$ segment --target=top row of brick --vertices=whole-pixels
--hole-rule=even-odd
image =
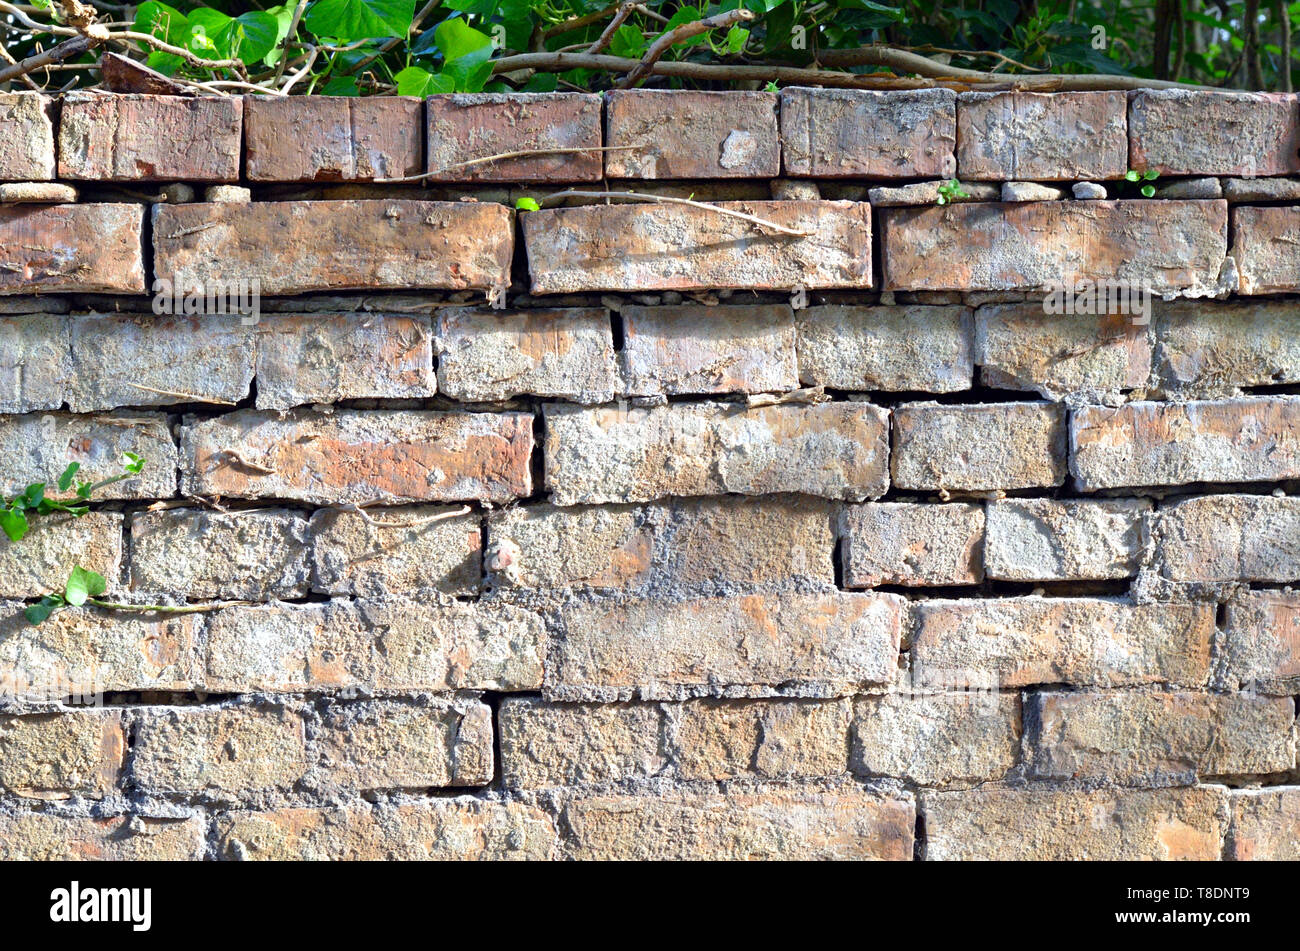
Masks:
[[[1180,90],[1064,93],[841,90],[790,87],[777,92],[629,90],[598,94],[456,94],[428,98],[232,97],[191,98],[75,92],[56,102],[34,93],[0,94],[0,180],[263,182],[376,181],[424,176],[431,183],[567,183],[612,179],[829,178],[907,179],[957,176],[968,181],[1120,179],[1130,167],[1170,175],[1272,176],[1300,173],[1300,100],[1294,94],[1224,93]]]

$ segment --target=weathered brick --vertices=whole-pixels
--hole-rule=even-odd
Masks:
[[[632,396],[750,393],[792,390],[799,387],[793,311],[786,305],[712,307],[683,305],[662,307],[626,306],[621,312],[625,337],[621,355],[625,392]]]
[[[39,799],[66,799],[73,795],[102,798],[115,788],[122,768],[127,744],[119,711],[69,710],[56,713],[28,716],[0,716],[0,787],[17,796]]]
[[[59,409],[63,405],[66,389],[74,381],[70,350],[67,338],[67,318],[58,315],[38,313],[0,317],[0,413],[26,413],[41,410]]]
[[[161,592],[189,600],[261,600],[305,597],[309,589],[308,545],[306,537],[307,517],[286,509],[266,509],[225,514],[200,509],[169,509],[130,515],[131,588],[138,591]]]
[[[153,211],[154,272],[187,293],[198,287],[258,280],[261,295],[353,289],[486,288],[508,285],[514,238],[511,210],[492,202],[443,202],[394,199],[382,200],[298,201],[175,205],[157,204]]]
[[[1025,597],[981,600],[930,600],[911,605],[914,627],[911,650],[914,679],[923,687],[1004,689],[1039,684],[1110,686],[1163,682],[1193,686],[1205,685],[1209,674],[1211,641],[1216,627],[1213,604],[1133,604],[1109,599]]]
[[[329,316],[265,315],[258,326],[256,368],[258,409],[286,409],[311,404],[364,398],[413,399],[433,397],[437,388],[433,367],[433,344],[430,318],[423,316],[342,314]]]
[[[676,204],[644,203],[587,206],[533,211],[522,216],[533,294],[598,291],[695,290],[722,288],[773,290],[872,287],[870,206],[866,203],[819,201],[722,201],[715,206],[757,217],[805,234],[797,237],[703,208]]]
[[[1129,105],[1129,163],[1132,168],[1157,171],[1160,175],[1264,176],[1300,173],[1300,110],[1294,95],[1235,92],[1231,93],[1188,90],[1143,90],[1132,94]]]
[[[1131,577],[1137,573],[1147,536],[1146,519],[1152,504],[1145,500],[1102,500],[1002,499],[988,502],[984,557],[984,569],[991,578],[1013,581],[1099,580]]]
[[[79,518],[56,513],[49,516],[29,518],[30,530],[20,544],[0,544],[0,598],[32,599],[63,588],[70,572],[77,565],[103,575],[112,585],[119,576],[122,552],[122,516],[113,513],[93,512]]]
[[[1082,179],[1122,179],[1128,167],[1127,102],[1122,91],[1056,93],[1050,94],[1016,91],[997,93],[966,92],[957,96],[957,174],[963,179],[1002,181],[1068,181]]]
[[[69,339],[74,370],[67,383],[66,394],[70,409],[81,414],[124,406],[153,406],[180,403],[208,402],[233,405],[248,396],[254,373],[254,350],[252,334],[233,316],[170,317],[164,316],[85,315],[68,318]]]
[[[751,595],[670,602],[647,600],[570,601],[561,612],[562,635],[554,645],[546,673],[546,692],[557,699],[639,694],[646,698],[707,693],[724,686],[752,686],[762,690],[797,683],[843,688],[890,681],[895,675],[905,601],[897,595],[821,594]]]
[[[426,101],[427,115],[428,169],[431,182],[563,182],[598,181],[602,176],[601,96],[577,93],[526,94],[479,93],[430,96]],[[533,152],[548,150],[592,149],[587,151],[524,156],[468,165],[462,164],[510,152]]]
[[[984,786],[969,791],[924,793],[920,802],[925,824],[924,859],[935,861],[974,860],[1102,861],[1181,860],[1213,861],[1219,859],[1227,826],[1226,789],[1212,786],[1160,790],[1106,789],[1086,791],[1035,786],[1016,788]]]
[[[984,578],[981,557],[985,518],[982,506],[961,504],[935,505],[900,503],[870,503],[846,508],[841,519],[839,535],[843,543],[843,558],[846,587],[874,587],[881,584],[922,586],[976,584]]]
[[[670,707],[676,776],[685,780],[728,780],[745,778],[779,780],[840,776],[847,773],[851,705],[849,700],[698,700]]]
[[[647,501],[667,495],[690,496],[731,493],[754,495],[791,492],[858,501],[883,495],[887,488],[888,423],[886,411],[870,404],[841,402],[812,405],[793,404],[745,409],[720,403],[675,404],[649,408],[582,408],[549,403],[544,409],[548,436],[544,444],[546,486],[556,504]]]
[[[519,552],[513,570],[498,571],[498,580],[537,589],[601,588],[640,592],[728,590],[742,584],[791,588],[834,584],[833,550],[835,542],[828,503],[800,497],[765,496],[760,499],[740,497],[674,500],[642,506],[563,507],[534,505],[507,508],[489,519],[489,549],[500,550],[512,547]]]
[[[246,498],[271,497],[330,503],[382,500],[389,502],[445,501],[478,499],[502,502],[531,494],[532,416],[518,413],[483,414],[418,411],[337,411],[332,414],[300,409],[287,414],[243,410],[208,420],[190,420],[182,430],[183,486],[186,493]]]
[[[325,691],[353,687],[370,691],[535,690],[541,687],[547,647],[545,627],[539,615],[525,609],[493,601],[443,604],[394,600],[226,608],[210,616],[207,633],[206,683],[212,692],[284,692]]]
[[[943,405],[932,403],[907,403],[894,409],[894,443],[891,467],[893,483],[903,489],[978,492],[1061,485],[1066,477],[1066,413],[1062,406],[1045,403],[998,403],[978,405]]]
[[[1300,209],[1294,206],[1276,207],[1233,206],[1232,223],[1234,239],[1233,253],[1240,273],[1239,287],[1233,289],[1244,295],[1283,293],[1294,293],[1300,290],[1300,262],[1294,250],[1300,239]]]
[[[1148,327],[1135,322],[1134,316],[1122,314],[1082,315],[1048,315],[1040,301],[1022,304],[984,306],[975,311],[975,362],[981,366],[981,382],[995,388],[1036,391],[1049,400],[1080,393],[1094,398],[1146,386],[1151,372],[1152,342]]]
[[[7,92],[0,95],[0,181],[40,181],[54,179],[56,167],[54,129],[51,113],[53,100],[36,92]]]
[[[1295,768],[1294,703],[1291,698],[1265,698],[1236,694],[1125,690],[1069,693],[1046,691],[1030,695],[1025,702],[1030,774],[1043,779],[1099,779],[1129,785],[1190,785],[1200,776],[1276,773]]]
[[[232,183],[240,178],[241,136],[244,100],[240,97],[131,95],[73,92],[62,97],[59,130],[59,178],[100,181],[173,180]]]
[[[140,474],[97,490],[94,499],[170,498],[176,491],[177,454],[165,416],[161,414],[132,412],[95,416],[76,416],[63,413],[35,414],[0,417],[0,443],[9,451],[5,477],[0,479],[0,496],[21,493],[30,483],[45,482],[57,498],[57,479],[72,461],[81,463],[76,480],[94,482],[122,474],[122,453],[132,451],[147,460]]]
[[[796,860],[911,860],[916,811],[910,798],[893,798],[851,787],[832,791],[807,791],[783,788],[708,792],[679,791],[656,796],[611,795],[576,798],[565,804],[564,819],[570,833],[565,849],[570,858],[582,860],[630,860],[653,861],[771,859]]]
[[[663,773],[669,761],[665,741],[665,716],[661,706],[654,704],[554,704],[527,698],[505,698],[500,709],[500,736],[503,779],[507,788],[526,789],[618,782],[629,779],[647,778]]]
[[[38,813],[22,813],[0,816],[0,861],[175,861],[198,860],[205,856],[207,821],[198,815],[185,818],[162,817],[158,818],[138,815],[95,818]]]
[[[898,178],[951,177],[956,169],[956,95],[950,90],[875,91],[820,88],[786,87],[780,93],[780,123],[785,174],[792,176]]]
[[[237,811],[225,813],[217,820],[218,854],[226,859],[296,861],[319,860],[544,860],[552,857],[556,846],[556,833],[551,819],[535,807],[519,803],[490,802],[472,799],[434,799],[400,805],[355,806],[345,809],[283,809],[270,812]]]
[[[321,779],[331,787],[353,790],[400,789],[486,785],[493,777],[493,736],[491,708],[476,700],[446,702],[441,700],[424,703],[377,701],[333,705],[323,717],[319,735]]]
[[[386,509],[371,507],[366,518],[360,513],[327,508],[312,515],[310,534],[313,590],[323,593],[371,598],[428,594],[470,595],[480,590],[482,543],[478,514],[439,507],[421,507]]]
[[[4,267],[0,267],[0,294],[81,293],[142,293],[146,290],[142,246],[143,207],[132,203],[87,204],[71,205],[44,205],[18,204],[0,205],[0,245],[5,253]]]
[[[1227,204],[1223,201],[1144,201],[1136,200],[954,204],[941,207],[894,208],[882,211],[882,255],[885,290],[922,291],[1038,290],[1053,286],[1073,287],[1101,279],[1150,288],[1151,292],[1167,296],[1208,296],[1217,292],[1219,276],[1227,251]]]
[[[759,91],[701,91],[633,89],[609,91],[605,96],[605,145],[618,151],[605,152],[605,175],[610,178],[653,179],[692,178],[696,179],[776,177],[781,173],[781,158],[777,122],[777,94]]]
[[[1232,818],[1223,858],[1238,861],[1300,861],[1300,786],[1275,788],[1230,790],[1228,794]]]
[[[413,176],[423,172],[423,105],[417,97],[288,97],[248,96],[245,101],[244,114],[247,178],[253,181],[348,181]]]
[[[24,619],[22,602],[0,602],[0,696],[51,700],[76,695],[85,700],[102,691],[189,691],[198,683],[200,619],[198,615],[169,616],[135,615],[87,608],[57,612],[36,628]]]
[[[797,314],[797,348],[800,380],[806,384],[853,390],[952,392],[970,388],[973,373],[971,311],[964,307],[919,305],[863,307],[833,305],[807,308]]]
[[[303,715],[283,707],[244,704],[229,706],[144,708],[133,745],[131,782],[150,793],[201,795],[223,800],[241,799],[269,791],[289,789],[306,774],[310,766]]]
[[[1001,779],[1017,764],[1021,737],[1021,708],[1018,694],[989,691],[950,693],[893,693],[859,697],[854,704],[851,763],[854,771],[870,776],[895,778],[925,786],[939,786],[973,784]]]
[[[1221,660],[1221,680],[1228,689],[1245,689],[1267,694],[1300,695],[1300,594],[1292,592],[1258,591],[1238,594],[1228,605]]]
[[[1170,580],[1205,582],[1230,581],[1284,582],[1300,580],[1300,498],[1247,495],[1216,495],[1191,498],[1162,509],[1158,518],[1161,573]]]
[[[1178,403],[1136,402],[1117,407],[1085,406],[1070,415],[1070,465],[1075,481],[1083,491],[1124,486],[1182,485],[1200,482],[1237,482],[1274,481],[1300,477],[1300,397],[1250,397],[1227,400]]]
[[[439,387],[444,394],[461,402],[498,401],[522,395],[570,399],[580,403],[610,402],[618,385],[609,312],[595,308],[496,311],[471,308],[450,308],[439,311],[437,330],[438,373]]]
[[[1235,387],[1300,383],[1300,313],[1291,302],[1262,300],[1256,301],[1192,302],[1182,301],[1155,304],[1155,379],[1162,388],[1181,395],[1234,395]]]

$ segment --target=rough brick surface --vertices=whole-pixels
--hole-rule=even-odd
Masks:
[[[142,294],[146,289],[142,249],[143,209],[136,204],[118,203],[69,205],[0,205],[0,246],[5,253],[4,267],[0,267],[0,294],[86,292]]]
[[[926,829],[924,856],[927,860],[1045,860],[1049,861],[1186,860],[1211,861],[1219,859],[1227,826],[1226,789],[1212,786],[1156,790],[1105,789],[1086,791],[1034,786],[1024,788],[984,787],[965,791],[922,794],[921,807]]]
[[[546,486],[556,504],[647,501],[667,495],[690,496],[731,493],[754,495],[789,492],[852,500],[877,497],[887,490],[886,456],[888,435],[885,411],[864,402],[777,406],[746,409],[715,402],[641,409],[612,407],[583,409],[556,404],[545,407],[547,434],[545,453]]]
[[[536,690],[541,687],[547,648],[545,626],[540,616],[522,608],[491,601],[444,604],[390,599],[386,600],[227,608],[212,615],[207,628],[206,683],[212,692],[298,692],[362,688],[369,691]]]
[[[985,572],[993,579],[1016,581],[1096,580],[1126,578],[1136,574],[1142,558],[1148,532],[1145,519],[1152,505],[1144,500],[1110,500],[1096,501],[1035,499],[1007,499],[988,502],[984,557]]]
[[[156,818],[138,815],[103,818],[69,817],[44,813],[23,813],[0,817],[0,859],[7,861],[180,861],[202,859],[206,851],[207,820],[201,816]]]
[[[325,509],[312,515],[310,537],[313,590],[327,594],[379,598],[391,595],[411,596],[425,594],[469,595],[478,592],[481,574],[482,539],[478,515],[454,508],[420,506],[388,509],[373,507],[363,513]]]
[[[0,495],[12,495],[23,491],[30,483],[45,482],[57,498],[57,480],[71,461],[80,463],[76,481],[97,482],[123,473],[122,454],[130,450],[147,460],[140,474],[96,491],[95,499],[171,498],[176,488],[177,454],[165,416],[156,413],[120,412],[112,415],[78,416],[61,413],[0,416],[0,443],[9,451],[9,465],[0,484]]]
[[[372,805],[335,809],[288,808],[269,812],[237,811],[225,813],[217,823],[219,856],[226,859],[290,861],[391,860],[541,860],[554,857],[556,833],[551,819],[535,807],[517,803],[488,802],[472,799],[435,799],[399,805]]]
[[[504,781],[507,788],[526,789],[608,783],[652,777],[666,770],[669,760],[666,744],[664,711],[659,705],[642,703],[622,704],[553,704],[526,698],[506,698],[500,708],[501,752]]]
[[[602,172],[601,133],[601,96],[575,93],[530,94],[524,93],[501,94],[481,93],[432,96],[426,100],[428,172],[435,173],[428,181],[467,182],[575,182],[600,180]],[[587,151],[524,156],[466,165],[462,164],[509,152],[531,152],[546,150],[592,149]]]
[[[1281,788],[1231,790],[1229,796],[1232,820],[1224,855],[1226,859],[1240,861],[1300,861],[1300,787],[1289,786]]]
[[[423,171],[423,107],[420,99],[409,97],[303,97],[302,101],[286,97],[250,96],[245,101],[244,123],[247,178],[253,181],[344,181],[395,178],[417,175]]]
[[[146,592],[161,592],[192,600],[256,600],[302,598],[310,588],[306,517],[286,509],[270,509],[226,514],[194,509],[171,509],[133,514],[130,519],[131,589]]]
[[[840,524],[846,587],[874,587],[881,584],[919,586],[977,584],[983,579],[982,552],[985,518],[983,509],[976,505],[928,505],[905,503],[872,503],[846,508]]]
[[[821,306],[800,311],[797,316],[797,340],[799,375],[803,383],[852,390],[917,391],[944,393],[969,389],[973,377],[970,310],[959,307],[911,305],[892,307]]]
[[[575,859],[674,860],[733,860],[757,858],[911,860],[915,819],[913,802],[848,788],[842,791],[825,792],[778,789],[723,794],[685,792],[654,796],[611,795],[575,799],[566,805],[563,817],[572,834],[572,843],[565,852]]]
[[[66,318],[53,314],[25,314],[0,317],[0,413],[25,413],[40,410],[58,409],[62,406],[66,387],[74,380],[70,349],[65,335],[67,328]]]
[[[738,91],[679,91],[636,89],[611,91],[605,95],[605,144],[613,150],[605,153],[606,177],[640,179],[682,178],[775,177],[781,173],[780,140],[777,133],[777,97],[775,93]]]
[[[1155,304],[1155,378],[1160,386],[1177,394],[1233,395],[1236,387],[1300,383],[1300,314],[1289,302],[1262,300],[1242,302],[1181,302]]]
[[[848,700],[698,700],[669,709],[676,773],[681,779],[722,781],[747,778],[777,780],[844,776],[847,770],[851,708]]]
[[[287,409],[303,405],[366,398],[408,399],[433,397],[437,387],[433,369],[433,347],[431,321],[426,317],[394,315],[364,315],[312,316],[278,315],[262,317],[256,340],[257,409]]]
[[[440,311],[437,323],[438,387],[445,395],[463,402],[500,401],[521,395],[568,399],[582,403],[610,402],[617,386],[615,358],[609,312],[594,308],[498,311],[469,308],[450,308]]]
[[[107,95],[76,92],[63,96],[59,127],[59,178],[77,180],[126,181],[187,180],[205,182],[235,182],[240,178],[242,120],[244,100],[237,96],[178,97],[147,95]]]
[[[1300,104],[1294,96],[1262,93],[1228,93],[1185,90],[1142,90],[1132,96],[1129,106],[1129,166],[1142,170],[1154,169],[1161,175],[1243,175],[1249,177],[1300,173]]]
[[[538,589],[612,589],[644,593],[674,591],[731,591],[742,585],[784,588],[834,584],[832,557],[835,543],[829,505],[819,500],[781,496],[754,499],[737,497],[673,500],[642,506],[598,506],[564,507],[541,505],[509,508],[489,520],[489,550],[518,550],[517,561],[494,576],[497,582]]]
[[[0,598],[32,599],[62,589],[72,568],[77,565],[100,574],[113,583],[119,575],[122,556],[122,517],[116,513],[93,512],[79,518],[60,514],[29,518],[30,530],[20,545],[0,543]]]
[[[983,600],[937,600],[918,602],[913,606],[912,658],[914,679],[924,687],[1001,689],[1041,684],[1104,686],[1167,682],[1192,686],[1204,685],[1209,675],[1211,641],[1215,627],[1214,607],[1206,604],[1132,604],[1108,599],[1027,597]]]
[[[870,207],[864,203],[811,201],[721,201],[718,207],[767,220],[802,235],[779,233],[745,220],[698,207],[657,203],[596,205],[529,212],[522,218],[533,294],[593,291],[684,290],[723,288],[777,290],[872,286]]]
[[[787,305],[711,307],[684,305],[665,307],[628,306],[622,310],[624,342],[621,357],[625,393],[634,396],[752,393],[793,390],[799,386],[793,313]]]
[[[1238,207],[1232,209],[1232,223],[1234,238],[1234,254],[1240,274],[1239,292],[1246,295],[1285,293],[1295,293],[1300,287],[1300,267],[1294,249],[1300,238],[1300,209],[1294,206],[1280,207]]]
[[[32,181],[53,179],[55,175],[55,141],[50,100],[36,92],[7,92],[0,95],[0,181]]]
[[[518,413],[497,414],[379,411],[341,411],[331,415],[303,409],[286,415],[243,410],[210,420],[192,421],[182,431],[183,487],[185,492],[247,498],[270,497],[326,502],[487,500],[504,501],[531,494],[532,416]]]
[[[1200,777],[1236,774],[1254,775],[1288,771],[1295,767],[1294,704],[1290,698],[1267,698],[1207,693],[1118,691],[1066,693],[1047,691],[1029,696],[1025,715],[1029,729],[1030,771],[1036,777],[1048,779],[1102,779],[1130,785],[1188,785]]]
[[[838,594],[761,596],[685,600],[676,603],[645,600],[570,603],[562,610],[561,632],[548,666],[546,688],[556,698],[640,694],[646,696],[708,693],[713,687],[752,686],[764,690],[794,682],[839,687],[887,682],[894,675],[901,636],[903,600],[895,595]]]
[[[187,292],[209,284],[259,280],[261,294],[287,294],[355,288],[487,288],[508,284],[513,245],[512,211],[496,203],[396,200],[296,201],[153,206],[154,271]]]
[[[900,488],[939,491],[987,491],[1060,485],[1066,476],[1064,408],[1047,403],[1005,403],[978,405],[944,405],[928,403],[903,404],[894,411],[894,443],[891,467],[893,483]]]
[[[957,175],[962,179],[1006,181],[1010,180],[1047,181],[1087,179],[1121,179],[1128,167],[1127,106],[1124,92],[1082,92],[1046,94],[1019,91],[999,93],[966,92],[957,98]]]
[[[781,90],[780,122],[785,174],[823,178],[844,177],[907,178],[933,176],[948,178],[955,172],[956,96],[950,90],[878,91],[788,87]]]
[[[1205,582],[1229,581],[1284,582],[1300,580],[1300,498],[1250,495],[1217,495],[1191,498],[1162,509],[1159,518],[1159,537],[1162,574],[1171,580]]]
[[[886,209],[882,214],[883,287],[887,290],[922,291],[1033,290],[1102,279],[1137,285],[1148,284],[1155,294],[1197,297],[1215,294],[1227,249],[1227,202],[1159,201],[1026,202],[1005,204],[961,203],[940,207]]]
[[[950,693],[895,693],[860,697],[854,705],[852,769],[866,775],[898,777],[923,786],[971,785],[1003,778],[1018,761],[1021,732],[1020,700],[1016,694],[991,691]]]
[[[1300,695],[1300,596],[1293,592],[1259,591],[1241,594],[1228,604],[1222,653],[1220,678],[1227,689],[1246,689],[1274,695]]]
[[[79,710],[32,716],[0,716],[0,788],[25,799],[61,799],[73,795],[101,799],[115,787],[122,768],[127,745],[119,711]]]
[[[1281,480],[1300,477],[1300,397],[1260,397],[1229,400],[1180,403],[1137,402],[1114,408],[1087,405],[1070,416],[1071,472],[1082,491],[1122,486],[1175,485],[1203,482],[1225,483]]]

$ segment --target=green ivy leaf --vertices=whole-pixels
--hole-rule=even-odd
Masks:
[[[54,611],[63,606],[63,599],[56,596],[45,596],[36,604],[25,609],[24,616],[31,625],[38,625],[45,621]]]
[[[1154,169],[1149,169],[1144,173],[1143,178],[1148,181],[1153,181],[1158,178],[1158,171]]]
[[[334,75],[321,87],[320,94],[327,96],[348,96],[355,97],[360,95],[356,82],[356,77],[349,75]]]
[[[743,50],[750,35],[750,31],[738,25],[733,25],[728,32],[726,39],[726,47],[728,52],[732,54],[738,54]]]
[[[647,46],[647,42],[639,28],[629,24],[624,24],[615,32],[610,41],[609,50],[612,55],[630,58],[641,58]]]
[[[663,25],[663,32],[666,33],[678,26],[700,20],[704,16],[696,6],[687,5],[681,7],[673,14],[668,23]],[[689,47],[704,43],[707,39],[707,33],[701,33],[677,43],[675,47]]]
[[[15,509],[0,510],[0,527],[12,542],[22,541],[30,527],[27,519],[21,512]]]
[[[490,59],[494,48],[490,37],[468,26],[463,19],[457,17],[442,21],[435,30],[435,44],[445,57],[442,73],[454,81],[456,92],[476,92],[482,89],[492,74]]]
[[[427,97],[431,95],[455,92],[455,83],[453,79],[440,73],[435,74],[417,66],[412,66],[399,71],[394,77],[398,87],[398,95],[405,96]]]
[[[60,476],[57,483],[60,492],[64,492],[68,491],[72,484],[73,478],[80,468],[80,462],[71,462]]]
[[[252,63],[264,58],[275,46],[278,27],[275,18],[262,11],[249,12],[233,19],[225,14],[209,8],[199,8],[189,14],[188,21],[191,33],[191,49],[198,45],[219,58],[237,58],[246,63]]]
[[[525,196],[517,199],[515,205],[516,210],[523,211],[536,211],[540,210],[540,205],[534,198]]]
[[[415,13],[415,0],[317,0],[304,16],[303,24],[310,32],[318,36],[334,38],[346,42],[370,38],[405,37],[408,33]]]
[[[128,472],[134,474],[138,474],[144,469],[145,462],[144,458],[130,451],[123,452],[122,461],[124,469]]]
[[[1135,170],[1131,169],[1125,173],[1125,179],[1130,182],[1138,182],[1142,174]]]
[[[137,8],[134,24],[134,31],[154,36],[176,46],[184,47],[188,42],[190,31],[187,17],[174,8],[157,0],[149,0]]]
[[[1156,191],[1155,186],[1148,184],[1141,186],[1140,193],[1145,197],[1150,198],[1154,196]]]
[[[95,597],[104,593],[107,588],[106,580],[102,575],[76,565],[72,570],[67,581],[65,588],[64,598],[68,604],[77,607],[82,606],[88,598]]]

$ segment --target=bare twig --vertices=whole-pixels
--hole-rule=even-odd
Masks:
[[[13,66],[19,66],[18,61],[11,55],[6,47],[0,45],[0,57]],[[33,90],[41,91],[42,87],[36,83],[31,77],[24,72],[20,77],[23,83]]]
[[[547,195],[539,204],[569,198],[592,198],[605,199],[614,198],[640,202],[677,204],[701,209],[742,220],[779,233],[797,237],[810,237],[814,232],[797,230],[762,218],[713,204],[675,197],[626,192],[567,190]]]
[[[586,53],[593,54],[601,52],[610,42],[614,34],[632,13],[636,11],[638,6],[637,2],[624,2],[617,11],[597,40],[586,49]]]
[[[295,41],[301,19],[309,0],[298,0],[291,17],[290,23],[280,49],[280,54],[273,77],[273,84],[278,86],[283,76],[288,58],[290,44]]]
[[[76,36],[41,53],[36,54],[5,68],[0,70],[0,83],[19,77],[23,77],[46,66],[58,64],[88,51],[99,44],[95,41],[83,36]],[[86,68],[92,68],[89,63]]]
[[[416,182],[458,169],[510,159],[559,154],[577,154],[595,152],[617,151],[639,148],[639,146],[607,146],[580,148],[575,147],[531,149],[510,151],[451,164],[430,172],[405,177],[372,179],[371,184],[394,184]]]
[[[658,60],[674,45],[692,37],[711,30],[727,28],[739,22],[752,20],[756,17],[753,12],[742,8],[738,8],[698,20],[682,24],[664,33],[651,44],[640,61],[617,86],[621,88],[629,88],[649,74]]]
[[[144,391],[160,395],[186,399],[191,402],[208,403],[233,406],[236,402],[218,398],[156,388],[132,382],[126,381],[128,386]]]
[[[137,604],[104,601],[97,599],[87,599],[85,603],[98,608],[116,611],[179,614],[205,613],[220,610],[227,607],[254,605],[258,602],[246,601],[234,601],[176,606],[169,605]]]
[[[392,522],[375,519],[365,510],[369,506],[380,504],[381,500],[372,502],[340,505],[335,508],[340,511],[353,513],[359,516],[368,524],[374,527],[390,529],[403,529],[420,527],[424,525],[457,517],[470,513],[472,509],[467,505],[453,511],[438,513],[434,515],[418,519],[398,522]]]
[[[619,0],[600,10],[554,24],[545,28],[541,32],[541,38],[548,38],[581,29],[594,23],[600,22],[615,12],[623,0]]]

